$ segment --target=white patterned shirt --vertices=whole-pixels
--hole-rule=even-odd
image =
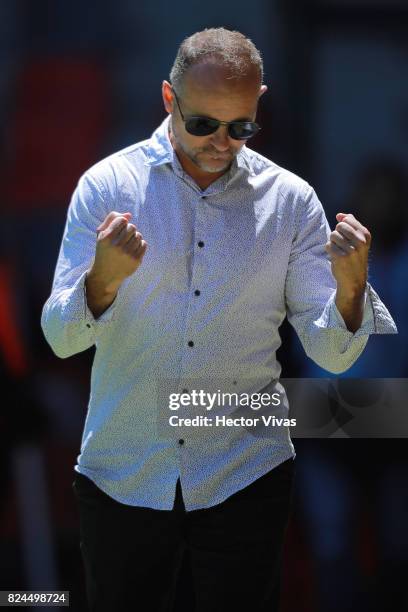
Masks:
[[[162,426],[169,413],[167,400],[170,394],[205,386],[212,389],[249,393],[278,390],[284,398],[274,414],[280,418],[288,415],[288,402],[279,379],[281,368],[275,356],[280,344],[279,327],[287,314],[308,356],[328,371],[342,373],[356,361],[372,333],[396,333],[395,322],[371,286],[367,284],[363,324],[354,334],[348,331],[334,301],[336,285],[324,247],[331,233],[321,204],[310,184],[245,146],[228,171],[203,191],[183,170],[168,138],[168,117],[149,139],[119,151],[95,165],[81,177],[71,201],[50,297],[43,308],[42,326],[48,342],[58,357],[67,357],[96,345],[91,381],[91,393],[76,470],[89,478],[108,495],[124,504],[169,510],[173,507],[176,481],[180,477],[186,511],[214,506],[293,456],[294,450],[287,426],[276,427],[268,437],[254,435],[242,426],[188,430],[180,442],[177,429]],[[96,229],[111,210],[132,213],[132,221],[149,244],[140,268],[123,282],[113,304],[96,320],[87,306],[84,280],[95,253]],[[190,407],[190,416],[196,415],[196,408]]]

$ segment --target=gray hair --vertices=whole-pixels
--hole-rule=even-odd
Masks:
[[[245,37],[242,33],[220,27],[208,29],[198,32],[183,40],[179,48],[170,73],[170,81],[178,92],[181,88],[185,74],[190,66],[209,60],[230,69],[230,78],[239,78],[245,76],[254,65],[258,69],[261,83],[263,78],[263,61],[260,53],[251,40]]]

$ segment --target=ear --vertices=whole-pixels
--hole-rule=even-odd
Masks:
[[[267,91],[268,87],[266,85],[262,85],[260,89],[259,96],[260,97]]]
[[[162,84],[162,94],[164,106],[166,111],[170,114],[173,112],[173,93],[172,88],[169,82],[165,80],[164,80]]]

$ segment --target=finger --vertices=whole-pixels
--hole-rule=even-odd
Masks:
[[[141,258],[141,259],[143,258],[148,246],[146,241],[142,239],[138,250],[137,256]]]
[[[100,225],[96,228],[97,233],[107,229],[112,221],[119,216],[123,216],[127,218],[128,221],[131,217],[133,215],[129,212],[124,213],[120,213],[116,211],[111,211]]]
[[[342,235],[356,248],[360,247],[362,244],[366,244],[366,239],[364,235],[359,231],[354,228],[345,221],[338,223],[336,227],[336,231]]]
[[[370,231],[357,220],[353,217],[350,219],[348,215],[343,221],[343,223],[347,223],[349,225],[355,230],[360,241],[366,244],[370,247],[371,243],[371,239],[372,239]]]
[[[126,217],[122,216],[115,218],[108,227],[109,235],[111,239],[115,240],[115,244],[122,237],[122,233],[127,230],[126,229],[128,223]]]
[[[97,232],[105,231],[111,222],[117,215],[116,211],[111,211],[105,218],[102,222],[96,229]]]
[[[126,217],[121,216],[113,219],[108,227],[104,230],[98,232],[98,240],[105,241],[109,241],[115,244],[115,241],[123,228],[127,226],[127,221]]]
[[[129,224],[125,223],[121,227],[119,231],[114,235],[113,242],[116,246],[122,246],[126,241],[129,237],[127,231],[128,233],[128,229],[127,229]]]
[[[142,239],[142,234],[136,230],[135,226],[134,225],[132,231],[126,234],[121,243],[121,246],[126,247],[127,250],[131,249],[136,245],[134,244],[139,244],[141,239]]]
[[[133,224],[129,224],[129,222],[126,226],[125,225],[118,236],[117,235],[116,244],[119,246],[123,246],[127,244],[132,237],[136,234],[137,230],[135,225]]]
[[[337,258],[343,257],[347,256],[347,253],[346,253],[334,243],[330,243],[329,245],[326,245],[326,250],[328,254],[331,261],[335,260]]]
[[[338,213],[335,218],[339,220],[340,221],[344,221],[348,223],[352,227],[357,230],[360,230],[364,235],[364,231],[368,231],[366,227],[361,224],[354,216],[352,213]]]
[[[355,248],[342,234],[341,234],[335,230],[331,233],[330,238],[331,242],[333,243],[339,248],[344,251],[345,255],[356,249]]]
[[[139,247],[141,243],[142,239],[142,235],[138,232],[135,232],[131,237],[125,244],[124,247],[127,253],[134,253]]]
[[[136,243],[136,241],[129,250],[129,254],[133,257],[137,259],[139,258],[143,258],[144,255],[147,248],[147,244],[145,240],[141,240]]]
[[[132,244],[135,242],[140,243],[140,241],[143,237],[141,233],[137,231],[137,230],[134,225],[132,230],[128,235],[125,241],[124,240],[124,245],[128,246],[131,242]]]

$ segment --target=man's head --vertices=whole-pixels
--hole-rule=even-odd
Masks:
[[[206,117],[224,122],[239,121],[255,122],[258,98],[267,88],[262,84],[263,66],[260,54],[250,40],[240,33],[219,28],[201,31],[184,40],[179,49],[170,74],[171,84],[164,80],[162,90],[165,107],[171,115],[171,137],[173,145],[185,170],[195,178],[205,178],[211,173],[210,181],[214,180],[226,170],[246,141],[230,137],[240,132],[222,124],[211,134],[204,136],[193,135],[186,130],[186,120],[193,116]]]

